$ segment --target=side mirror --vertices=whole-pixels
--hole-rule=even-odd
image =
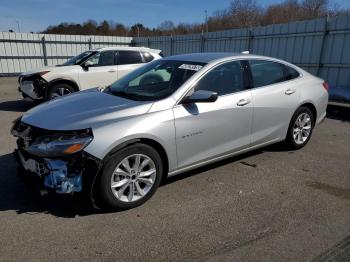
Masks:
[[[88,71],[90,66],[92,66],[92,63],[89,61],[87,61],[83,63],[82,62],[81,67],[82,67],[84,71]]]
[[[184,98],[182,102],[183,104],[207,102],[214,102],[217,100],[218,96],[219,95],[215,92],[204,90],[199,90],[197,91],[196,91],[191,95]]]

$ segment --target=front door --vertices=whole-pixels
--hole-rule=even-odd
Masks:
[[[253,110],[251,100],[251,91],[247,88],[248,84],[246,78],[245,70],[239,61],[232,61],[219,65],[210,71],[198,81],[193,90],[205,90],[217,92],[219,96],[216,102],[208,103],[179,104],[173,108],[175,121],[178,164],[178,168],[184,167],[222,155],[240,150],[249,147],[250,143],[250,135]]]
[[[81,89],[84,89],[96,87],[105,87],[111,84],[116,81],[118,77],[117,73],[116,56],[116,51],[103,51],[96,54],[92,57],[85,61],[85,64],[88,65],[87,71],[82,68],[79,74],[79,78],[80,84]]]

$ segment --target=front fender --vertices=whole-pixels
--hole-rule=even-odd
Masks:
[[[154,141],[162,146],[167,155],[169,163],[169,171],[175,169],[177,164],[176,152],[175,133],[174,120],[172,110],[170,109],[159,112],[149,113],[114,122],[103,126],[93,128],[94,139],[85,149],[85,151],[102,160],[110,153],[126,144],[139,139],[148,139]]]

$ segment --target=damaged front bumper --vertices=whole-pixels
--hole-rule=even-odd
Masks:
[[[38,128],[22,122],[21,118],[17,118],[14,122],[11,132],[13,136],[17,137],[17,148],[15,151],[15,156],[18,162],[18,175],[25,181],[33,181],[34,183],[30,183],[32,187],[51,192],[53,191],[60,194],[72,194],[76,193],[89,195],[94,207],[98,207],[95,203],[96,196],[95,191],[95,180],[98,178],[103,166],[103,161],[84,151],[83,148],[93,139],[93,135],[90,129],[68,131],[55,131]]]
[[[102,161],[92,156],[85,152],[80,153],[68,158],[57,159],[45,158],[40,158],[29,155],[26,151],[19,149],[15,150],[15,155],[20,168],[21,176],[38,180],[38,188],[47,188],[57,193],[62,194],[85,193],[90,195],[93,202],[93,188],[95,180],[102,166]]]
[[[30,81],[25,81],[21,83],[19,87],[19,91],[21,92],[23,97],[30,97],[32,99],[40,99],[41,97],[35,91],[34,83]]]
[[[47,81],[37,74],[32,74],[34,75],[20,76],[18,80],[19,86],[18,90],[22,93],[23,98],[29,97],[30,98],[34,100],[36,100],[44,98],[45,96]]]
[[[46,187],[54,189],[57,193],[68,194],[76,192],[82,192],[82,187],[81,170],[69,173],[68,168],[69,162],[67,161],[56,159],[51,159],[45,158],[40,162],[30,158],[26,159],[20,151],[18,151],[18,157],[23,168],[27,171],[34,173],[40,177],[44,177],[44,184]]]

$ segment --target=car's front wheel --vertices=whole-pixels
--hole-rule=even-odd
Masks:
[[[156,150],[150,146],[139,143],[130,146],[119,151],[108,160],[103,171],[100,182],[100,187],[102,200],[106,207],[118,210],[123,210],[133,208],[142,204],[148,200],[155,192],[159,186],[163,173],[163,166],[160,156]]]
[[[47,93],[46,100],[51,100],[57,98],[61,96],[67,95],[71,93],[75,92],[75,89],[71,86],[65,83],[59,83],[50,87]]]
[[[311,137],[314,126],[315,121],[314,116],[310,109],[306,107],[300,107],[295,113],[290,123],[286,139],[286,142],[290,149],[297,149],[301,148],[307,144]]]

